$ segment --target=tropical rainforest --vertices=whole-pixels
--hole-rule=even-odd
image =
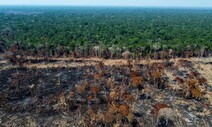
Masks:
[[[7,48],[13,44],[18,43],[24,47],[37,47],[42,46],[54,48],[59,45],[66,46],[71,51],[73,51],[75,47],[82,46],[90,46],[99,45],[103,47],[125,47],[132,51],[139,47],[143,47],[154,50],[154,45],[155,43],[159,45],[158,49],[173,49],[178,50],[189,49],[198,50],[202,47],[211,50],[212,48],[212,10],[208,9],[186,8],[154,8],[106,7],[38,7],[34,6],[30,7],[12,6],[0,6],[0,44]]]

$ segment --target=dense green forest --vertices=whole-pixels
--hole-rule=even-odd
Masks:
[[[186,48],[195,49],[200,49],[200,47],[204,47],[210,50],[212,49],[212,9],[168,8],[140,8],[104,7],[27,7],[21,7],[9,6],[11,7],[2,6],[0,9],[0,43],[6,47],[18,42],[24,47],[32,46],[36,47],[43,46],[55,48],[59,45],[67,46],[71,51],[77,46],[93,46],[98,45],[108,47],[112,46],[125,47],[133,51],[135,48],[144,47],[154,48],[154,43],[158,44],[160,49],[169,49],[182,50]]]

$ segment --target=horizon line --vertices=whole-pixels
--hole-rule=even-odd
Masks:
[[[0,4],[0,6],[40,6],[55,7],[139,7],[137,8],[141,7],[154,8],[212,8],[212,6],[162,6],[152,5],[154,6],[146,5],[67,5],[63,4],[65,5],[48,4]]]

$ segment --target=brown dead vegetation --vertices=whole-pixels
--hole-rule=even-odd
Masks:
[[[153,60],[126,60],[122,59],[114,60],[105,60],[97,58],[51,58],[47,61],[42,61],[44,58],[38,58],[33,62],[34,58],[27,58],[26,62],[23,62],[23,66],[17,67],[8,63],[0,68],[0,82],[1,86],[0,99],[1,103],[0,105],[1,113],[8,117],[12,110],[12,115],[28,113],[37,120],[36,125],[44,125],[41,121],[49,121],[57,116],[62,119],[56,121],[64,122],[64,118],[66,126],[180,126],[184,125],[189,126],[194,126],[198,124],[200,126],[211,126],[211,95],[212,81],[211,76],[212,68],[210,63],[212,58],[202,59],[195,58],[189,59]],[[4,120],[1,114],[0,120],[3,119],[2,125],[7,125],[9,120]],[[36,113],[36,116],[31,115]],[[52,123],[56,122],[53,119]]]

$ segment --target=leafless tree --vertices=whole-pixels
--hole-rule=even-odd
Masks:
[[[98,46],[94,46],[93,49],[94,55],[95,57],[99,57],[100,53],[100,46],[96,45]]]
[[[125,59],[129,59],[131,56],[131,52],[128,50],[122,53],[122,57]]]

